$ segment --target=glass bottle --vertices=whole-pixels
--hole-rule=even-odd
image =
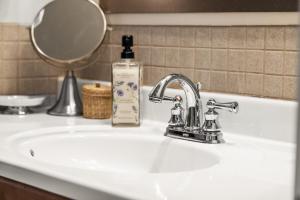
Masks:
[[[121,54],[121,60],[112,64],[112,93],[113,97],[112,108],[112,126],[140,126],[140,114],[141,116],[140,101],[141,75],[142,67],[141,63],[134,61],[134,53],[131,48],[133,45],[133,36],[124,35],[122,38],[122,46],[125,48]]]

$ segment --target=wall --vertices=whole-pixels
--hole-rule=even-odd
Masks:
[[[37,12],[46,4],[53,0],[0,0],[0,22],[12,23],[16,23],[24,25],[30,25],[32,22]]]
[[[183,73],[194,81],[200,81],[203,85],[203,90],[208,91],[230,93],[263,97],[267,97],[285,99],[296,99],[297,65],[298,56],[297,35],[297,26],[242,26],[234,27],[226,26],[222,27],[194,26],[185,27],[179,26],[114,26],[113,31],[108,33],[104,43],[101,48],[101,55],[95,65],[81,72],[81,76],[85,78],[105,80],[110,80],[110,65],[112,61],[118,60],[121,52],[120,39],[123,34],[133,34],[135,39],[135,48],[137,59],[144,63],[144,81],[146,85],[152,85],[165,75],[171,73]]]
[[[0,22],[5,23],[15,23],[20,24],[26,26],[30,26],[34,18],[39,10],[45,5],[54,0],[0,0]],[[100,0],[93,0],[94,2],[98,4]]]
[[[297,43],[297,26],[255,26],[221,27],[193,26],[186,27],[178,26],[114,26],[113,31],[108,32],[102,46],[99,51],[100,55],[95,63],[91,64],[88,68],[78,73],[80,77],[84,78],[110,81],[111,62],[119,59],[121,50],[120,39],[123,34],[133,34],[135,39],[135,50],[137,59],[144,62],[144,81],[146,85],[152,85],[165,75],[172,73],[183,73],[195,81],[200,81],[203,85],[203,90],[208,91],[285,99],[296,99],[296,83],[298,78],[296,74],[298,50]],[[11,24],[0,24],[0,62],[0,94],[56,94],[56,78],[64,73],[41,60],[35,52],[30,41],[28,29],[22,26]]]
[[[57,86],[56,79],[60,72],[40,59],[34,50],[31,44],[28,29],[24,27],[12,24],[0,24],[0,94],[55,94]]]

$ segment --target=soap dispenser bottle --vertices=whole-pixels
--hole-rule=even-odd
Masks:
[[[131,48],[133,45],[133,36],[124,35],[122,38],[122,45],[124,48],[121,54],[121,60],[112,64],[112,93],[113,97],[112,110],[112,126],[140,126],[140,95],[141,79],[141,75],[142,65],[134,60],[134,53]]]

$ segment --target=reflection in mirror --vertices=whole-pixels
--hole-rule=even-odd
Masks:
[[[85,67],[91,62],[95,60],[97,54],[95,53],[98,49],[104,37],[106,30],[106,20],[104,14],[97,4],[89,0],[55,0],[46,5],[37,15],[31,27],[31,36],[32,42],[39,55],[46,61],[58,67],[65,69],[67,73],[62,87],[60,96],[57,102],[48,112],[47,114],[67,116],[82,115],[82,105],[73,70],[79,69]]]

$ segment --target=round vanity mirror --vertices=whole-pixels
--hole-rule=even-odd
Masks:
[[[47,62],[57,67],[65,69],[67,71],[57,103],[48,111],[48,114],[64,116],[74,116],[82,114],[82,104],[77,87],[76,79],[74,76],[74,71],[85,67],[97,57],[96,53],[105,35],[107,25],[105,15],[98,5],[89,0],[54,0],[42,8],[37,15],[31,27],[31,39],[34,46],[39,55]]]

